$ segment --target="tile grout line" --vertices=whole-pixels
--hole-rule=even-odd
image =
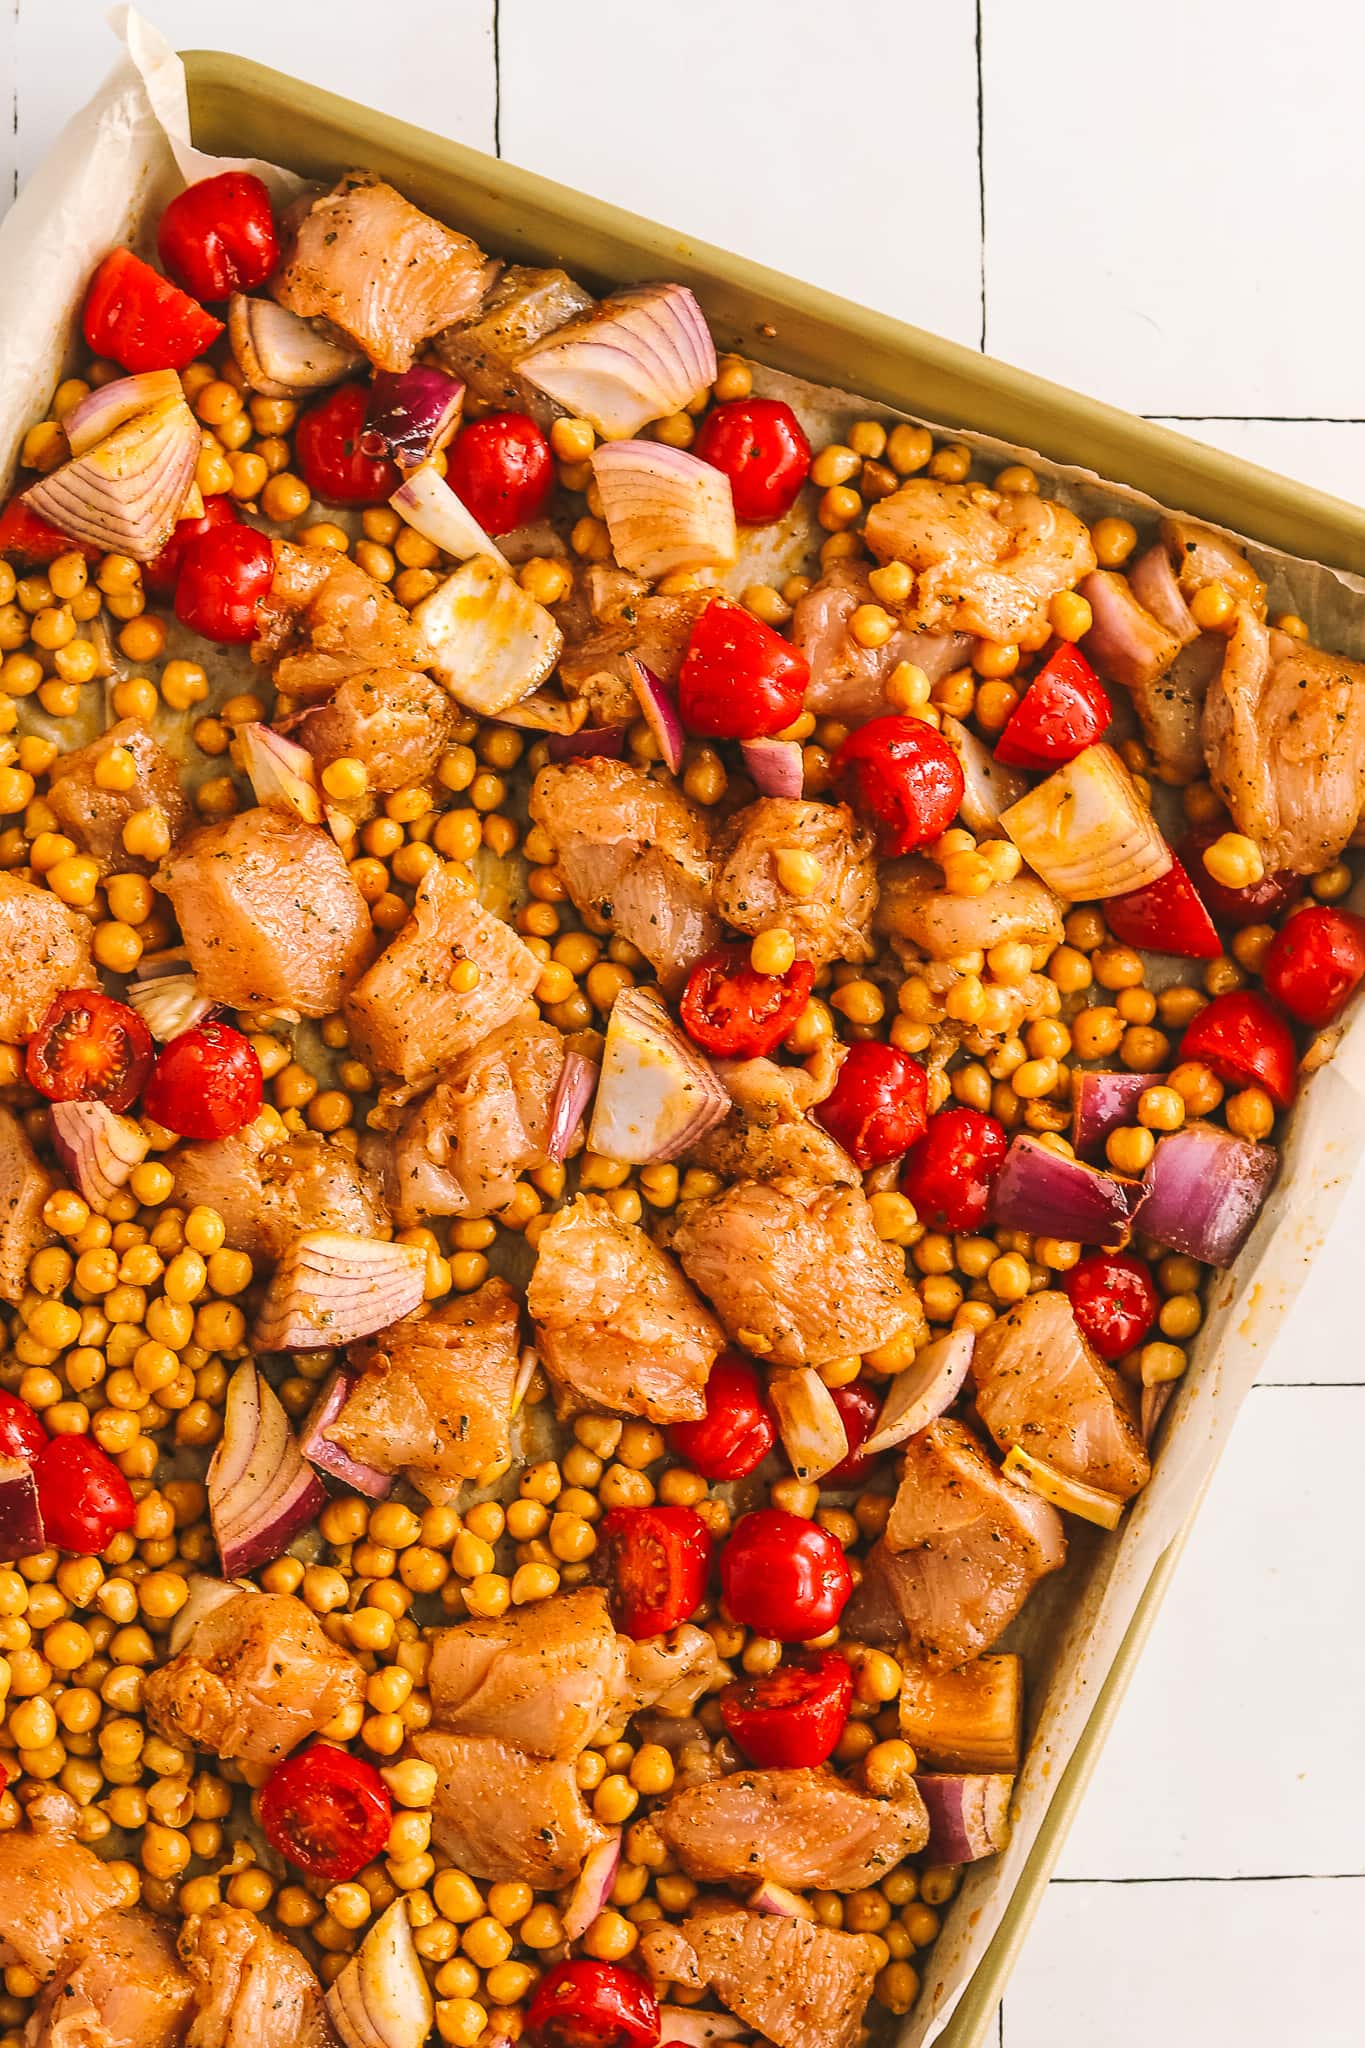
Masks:
[[[1268,1872],[1237,1874],[1174,1874],[1159,1876],[1110,1877],[1055,1876],[1050,1879],[1050,1884],[1067,1887],[1093,1886],[1106,1887],[1180,1885],[1234,1885],[1243,1884],[1365,1882],[1365,1870],[1328,1872]]]
[[[492,15],[492,35],[495,84],[494,122],[493,126],[494,154],[501,159],[501,64],[500,41],[500,10],[501,0],[493,0]]]
[[[14,160],[11,177],[11,201],[18,198],[20,180],[19,175],[19,36],[20,0],[12,0],[11,24],[13,77],[12,100],[12,131],[14,147]]]
[[[980,327],[979,347],[982,353],[986,353],[987,339],[986,220],[986,192],[984,158],[984,81],[982,47],[983,43],[983,0],[975,0],[975,50],[978,138],[977,162],[978,174]]]

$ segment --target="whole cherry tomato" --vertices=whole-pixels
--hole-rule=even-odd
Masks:
[[[691,450],[697,457],[723,472],[730,480],[735,516],[742,522],[759,524],[777,521],[790,510],[806,480],[812,462],[810,444],[791,407],[781,400],[754,397],[718,403],[707,416]]]
[[[1215,998],[1187,1025],[1180,1049],[1182,1060],[1201,1061],[1228,1085],[1239,1089],[1254,1085],[1262,1087],[1280,1109],[1288,1109],[1296,1093],[1296,1051],[1289,1025],[1266,998],[1250,989],[1233,991]]]
[[[804,656],[771,628],[730,600],[716,597],[706,607],[693,627],[678,679],[679,710],[684,726],[694,735],[746,740],[772,736],[791,724],[800,714],[810,671]]]
[[[747,944],[733,943],[708,952],[693,968],[680,1001],[680,1017],[687,1034],[704,1050],[717,1056],[748,1058],[766,1055],[786,1036],[805,1006],[814,983],[814,963],[797,959],[784,975],[765,974],[752,967]]]
[[[1303,878],[1285,870],[1267,873],[1259,883],[1235,889],[1217,882],[1205,867],[1203,856],[1208,847],[1228,829],[1226,818],[1191,829],[1178,848],[1179,857],[1201,899],[1218,922],[1236,928],[1273,920],[1302,894]]]
[[[1148,1267],[1137,1257],[1126,1254],[1095,1253],[1082,1258],[1063,1278],[1062,1284],[1081,1332],[1101,1358],[1112,1362],[1144,1342],[1156,1321],[1160,1301]]]
[[[697,1511],[685,1506],[611,1507],[598,1525],[599,1548],[606,1568],[614,1621],[622,1633],[638,1640],[666,1633],[693,1614],[705,1596],[713,1548],[709,1529]]]
[[[633,1970],[582,1956],[554,1964],[541,1979],[527,2008],[526,2025],[530,2037],[544,2048],[654,2048],[660,2037],[662,2016],[648,1981]]]
[[[97,269],[88,290],[83,313],[83,332],[94,355],[109,358],[133,373],[171,368],[181,370],[209,347],[223,331],[223,323],[126,248],[112,250]]]
[[[1313,1029],[1323,1029],[1338,1020],[1365,974],[1365,918],[1324,905],[1311,905],[1292,915],[1273,940],[1261,968],[1265,988],[1297,1021]]]
[[[18,1396],[0,1388],[0,1458],[33,1461],[49,1440],[47,1432],[36,1411]]]
[[[997,761],[1038,771],[1066,764],[1099,739],[1112,720],[1113,706],[1093,668],[1077,647],[1066,642],[1056,650],[1027,687],[1000,734],[995,750]]]
[[[175,591],[174,609],[180,621],[207,639],[222,644],[251,641],[257,633],[257,604],[269,593],[274,575],[274,556],[268,537],[248,525],[216,522],[184,546]]]
[[[0,518],[0,554],[16,556],[26,562],[50,562],[60,555],[75,552],[81,554],[88,562],[99,561],[102,550],[93,544],[69,537],[30,509],[21,496],[14,496],[9,502]]]
[[[67,990],[54,999],[28,1046],[24,1066],[29,1084],[52,1101],[103,1101],[113,1111],[126,1111],[141,1091],[153,1064],[154,1048],[149,1030],[134,1010],[97,990]]]
[[[360,447],[368,410],[368,390],[364,384],[350,382],[331,391],[301,416],[295,430],[295,454],[303,478],[313,496],[335,504],[365,506],[385,503],[401,485],[402,473],[390,459],[367,456]]]
[[[727,1733],[753,1764],[761,1768],[812,1768],[823,1764],[833,1754],[849,1718],[853,1697],[853,1677],[848,1661],[832,1648],[799,1656],[765,1676],[738,1680],[724,1687],[717,1699]]]
[[[179,520],[159,555],[143,565],[143,583],[155,596],[168,597],[174,593],[186,549],[203,534],[242,523],[234,503],[227,494],[216,494],[206,499],[203,514],[197,518]]]
[[[1154,883],[1104,900],[1104,917],[1113,935],[1126,945],[1193,958],[1216,958],[1223,949],[1212,919],[1179,859],[1173,855],[1170,869]]]
[[[247,292],[264,283],[277,265],[279,249],[268,189],[257,176],[243,171],[230,171],[193,183],[167,206],[158,228],[158,253],[167,271],[198,299],[211,302],[224,299],[234,292]]]
[[[548,442],[536,423],[523,413],[505,412],[488,415],[463,427],[449,452],[446,481],[485,531],[494,537],[535,521],[545,509],[554,483],[554,463]]]
[[[378,1771],[369,1761],[321,1741],[278,1764],[264,1783],[259,1796],[260,1825],[269,1843],[309,1877],[327,1885],[348,1881],[383,1851],[392,1821],[392,1799]]]
[[[782,1642],[807,1641],[824,1634],[836,1624],[852,1592],[852,1580],[846,1555],[836,1538],[817,1523],[778,1508],[764,1508],[741,1516],[721,1554],[720,1573],[725,1605],[733,1620]]]
[[[935,1229],[974,1230],[985,1220],[994,1182],[1009,1146],[1003,1126],[991,1115],[959,1106],[940,1110],[929,1119],[924,1137],[908,1152],[900,1180],[901,1191],[914,1203],[920,1221]]]
[[[826,1474],[820,1484],[827,1487],[848,1487],[861,1481],[871,1469],[875,1459],[863,1455],[862,1448],[872,1433],[881,1408],[879,1397],[866,1382],[859,1380],[831,1390],[831,1398],[844,1426],[848,1449],[843,1460]]]
[[[772,1450],[778,1433],[756,1369],[747,1357],[735,1350],[724,1350],[715,1359],[705,1388],[706,1414],[700,1421],[673,1423],[669,1429],[670,1442],[676,1454],[703,1477],[715,1481],[740,1479],[753,1471]]]
[[[253,1121],[263,1102],[263,1077],[259,1059],[248,1038],[230,1026],[211,1018],[170,1040],[162,1050],[144,1090],[144,1109],[150,1118],[185,1138],[208,1140],[231,1136]]]
[[[826,1128],[860,1169],[866,1170],[900,1156],[925,1133],[927,1114],[927,1078],[924,1067],[906,1052],[881,1041],[867,1040],[851,1044],[839,1070],[834,1090],[814,1111],[817,1120]]]
[[[835,754],[830,768],[835,787],[844,800],[877,826],[880,852],[887,857],[908,853],[947,832],[957,814],[964,794],[964,775],[954,750],[936,729],[916,718],[893,714],[874,719],[849,734]]]
[[[66,1551],[96,1556],[105,1550],[115,1534],[132,1527],[136,1507],[128,1482],[114,1461],[89,1436],[66,1435],[49,1438],[32,1462],[46,1542]]]

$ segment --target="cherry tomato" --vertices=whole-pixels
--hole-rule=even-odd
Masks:
[[[274,576],[274,556],[268,537],[250,526],[217,521],[184,547],[175,589],[174,609],[180,621],[207,639],[222,644],[251,641],[257,632],[257,605],[269,592]]]
[[[112,250],[97,269],[88,290],[83,313],[83,332],[94,355],[110,358],[126,370],[135,373],[171,368],[181,370],[209,347],[223,331],[223,323],[126,248]]]
[[[1300,896],[1303,888],[1302,878],[1286,870],[1267,873],[1259,883],[1235,889],[1217,882],[1204,865],[1203,852],[1229,828],[1226,819],[1192,829],[1178,848],[1178,854],[1200,897],[1218,922],[1236,928],[1273,920]]]
[[[279,249],[268,189],[258,177],[244,171],[230,171],[193,183],[168,205],[158,228],[158,254],[168,273],[198,299],[211,302],[224,299],[234,292],[249,292],[266,281],[278,262]]]
[[[938,731],[920,719],[894,714],[872,719],[849,735],[834,755],[830,770],[837,791],[854,809],[877,824],[880,852],[887,857],[908,853],[947,832],[958,812],[964,793],[964,777],[955,752]]]
[[[211,1018],[170,1040],[162,1050],[144,1090],[144,1109],[150,1118],[185,1138],[208,1140],[231,1136],[253,1121],[263,1102],[263,1078],[259,1059],[248,1038],[230,1026]]]
[[[0,1388],[0,1458],[20,1459],[32,1462],[48,1442],[47,1432],[36,1411],[18,1396]]]
[[[150,1033],[137,1013],[98,990],[67,990],[54,999],[28,1046],[25,1067],[28,1083],[51,1101],[103,1101],[114,1111],[126,1111],[141,1091],[153,1064],[154,1050]]]
[[[1186,1027],[1180,1050],[1182,1060],[1201,1061],[1228,1085],[1237,1089],[1259,1084],[1281,1110],[1290,1107],[1296,1091],[1296,1051],[1290,1027],[1267,999],[1253,990],[1238,990],[1214,998]]]
[[[1324,905],[1312,905],[1294,914],[1277,934],[1265,956],[1262,971],[1265,988],[1298,1022],[1319,1030],[1337,1021],[1365,974],[1365,918]]]
[[[526,2024],[529,2035],[546,2048],[653,2048],[660,2038],[661,2020],[658,2004],[646,1978],[625,1967],[584,1957],[556,1963],[542,1977],[527,2008]]]
[[[288,1758],[273,1769],[259,1794],[260,1825],[269,1843],[309,1877],[328,1885],[348,1881],[383,1851],[393,1818],[390,1795],[377,1769],[363,1758],[321,1741]]]
[[[860,1380],[831,1390],[831,1397],[844,1425],[849,1450],[843,1460],[826,1474],[820,1484],[827,1487],[847,1487],[859,1482],[871,1470],[876,1458],[862,1455],[862,1447],[871,1435],[881,1408],[881,1402],[870,1386]]]
[[[745,740],[771,736],[789,726],[800,714],[810,671],[804,656],[786,640],[743,608],[723,598],[715,598],[705,608],[693,628],[678,678],[679,711],[686,729],[695,735]]]
[[[755,524],[777,521],[790,510],[807,478],[812,459],[810,445],[791,407],[781,400],[754,397],[717,404],[707,416],[693,446],[692,453],[729,477],[735,514],[740,521]]]
[[[869,1040],[852,1043],[839,1070],[834,1090],[815,1110],[815,1116],[863,1171],[900,1156],[925,1133],[927,1114],[927,1077],[923,1066],[904,1051],[883,1042]]]
[[[1082,1258],[1061,1281],[1082,1334],[1105,1361],[1114,1361],[1144,1342],[1156,1321],[1160,1301],[1148,1268],[1139,1258],[1126,1254],[1095,1253]]]
[[[705,1596],[713,1543],[706,1522],[689,1506],[611,1507],[598,1525],[599,1547],[603,1555],[616,1627],[635,1640],[667,1633],[693,1614]]]
[[[143,565],[143,583],[155,596],[168,597],[174,593],[185,553],[189,545],[206,533],[222,528],[241,525],[240,517],[231,498],[225,494],[212,495],[206,500],[203,514],[199,518],[179,520],[159,555]]]
[[[843,1549],[834,1536],[813,1521],[777,1508],[764,1508],[741,1516],[721,1554],[720,1571],[724,1603],[733,1620],[764,1635],[784,1642],[809,1640],[824,1634],[836,1624],[852,1592],[852,1578]]]
[[[814,963],[798,959],[784,975],[763,974],[752,967],[746,943],[725,945],[704,956],[692,970],[680,1001],[680,1018],[689,1036],[703,1049],[717,1056],[751,1058],[769,1053],[785,1037],[804,1008],[814,983]]]
[[[491,535],[500,535],[536,520],[544,510],[554,484],[554,464],[548,442],[536,423],[523,413],[507,412],[488,415],[463,427],[449,453],[446,480],[479,524]]]
[[[901,1191],[914,1203],[920,1221],[935,1229],[974,1230],[985,1220],[994,1182],[1009,1145],[1003,1126],[991,1115],[958,1106],[942,1109],[929,1119],[925,1135],[908,1153],[900,1179]]]
[[[365,385],[353,382],[336,387],[301,416],[295,430],[295,453],[301,475],[315,497],[337,504],[365,506],[385,503],[402,484],[402,472],[390,459],[367,456],[360,447],[368,410],[368,391]]]
[[[1100,738],[1112,720],[1113,706],[1093,668],[1076,646],[1064,642],[1031,681],[1000,734],[994,756],[1004,764],[1045,771],[1069,762]]]
[[[829,1760],[849,1719],[853,1696],[853,1677],[848,1661],[832,1648],[805,1654],[765,1676],[739,1680],[724,1687],[717,1699],[727,1733],[753,1764],[761,1768],[813,1768]]]
[[[1104,917],[1113,935],[1126,945],[1193,958],[1218,958],[1223,948],[1210,915],[1179,859],[1173,855],[1170,870],[1156,881],[1144,887],[1104,900]]]
[[[114,1461],[89,1436],[65,1435],[49,1438],[33,1461],[40,1512],[47,1542],[57,1548],[86,1555],[100,1555],[116,1534],[132,1527],[136,1507],[128,1482]]]
[[[668,1432],[673,1449],[682,1460],[707,1479],[716,1481],[740,1479],[753,1471],[772,1450],[777,1434],[774,1417],[767,1403],[759,1376],[749,1359],[735,1350],[724,1350],[715,1359],[705,1388],[706,1414],[700,1421],[673,1423]]]
[[[90,562],[100,560],[102,550],[95,545],[69,537],[31,510],[20,496],[15,496],[9,502],[0,518],[0,554],[14,555],[27,562],[48,562],[65,553],[77,552]]]

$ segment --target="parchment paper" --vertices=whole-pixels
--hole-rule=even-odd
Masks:
[[[1323,1242],[1347,1184],[1365,1149],[1365,1021],[1358,1010],[1334,1060],[1307,1082],[1291,1121],[1279,1181],[1236,1268],[1214,1280],[1204,1326],[1191,1347],[1191,1367],[1167,1413],[1152,1480],[1111,1538],[1071,1520],[1069,1565],[1037,1590],[1010,1638],[1028,1663],[1031,1741],[1018,1785],[1013,1839],[1003,1855],[970,1870],[925,1966],[922,1996],[899,2034],[903,2048],[928,2048],[989,1943],[1155,1564],[1192,1513],[1288,1308]],[[127,52],[95,99],[73,120],[0,227],[0,472],[8,481],[23,432],[43,414],[68,352],[73,316],[90,273],[111,244],[137,238],[183,181],[223,168],[228,160],[206,158],[191,147],[182,68],[167,42],[130,8],[110,16]],[[1365,581],[1254,545],[1236,536],[1269,583],[1272,609],[1292,610],[1307,619],[1315,642],[1365,659]],[[1163,506],[1081,469],[1058,467],[1019,447],[954,431],[992,467],[1027,461],[1059,497],[1089,518],[1120,509],[1150,527]],[[860,404],[854,397],[759,369],[758,388],[788,398],[808,425],[826,436],[861,417],[913,418]],[[733,584],[796,569],[809,546],[810,532],[795,522],[751,542]],[[281,198],[293,193],[299,181],[273,166],[251,163]]]

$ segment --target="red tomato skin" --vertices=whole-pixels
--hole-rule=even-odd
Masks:
[[[208,1141],[233,1135],[254,1120],[263,1100],[263,1077],[259,1059],[249,1040],[232,1027],[211,1018],[166,1043],[144,1089],[144,1109],[150,1118],[183,1137]]]
[[[163,212],[158,231],[158,254],[168,273],[198,300],[218,302],[235,292],[247,292],[264,283],[278,263],[279,247],[268,190],[261,179],[247,172],[231,171],[195,182],[176,197]]]
[[[179,520],[159,555],[143,566],[143,583],[156,597],[173,597],[186,549],[199,537],[214,530],[242,524],[233,501],[224,493],[207,498],[203,515],[196,519]]]
[[[15,1458],[32,1462],[48,1443],[48,1434],[36,1411],[18,1396],[0,1388],[0,1458]]]
[[[862,1446],[871,1435],[882,1405],[877,1395],[867,1383],[860,1380],[831,1390],[831,1397],[843,1423],[849,1448],[843,1460],[823,1477],[821,1485],[827,1487],[847,1487],[858,1483],[871,1471],[876,1459],[862,1454]]]
[[[1081,1259],[1063,1278],[1062,1283],[1083,1336],[1103,1359],[1111,1363],[1143,1343],[1156,1323],[1160,1300],[1146,1264],[1133,1255],[1096,1253]]]
[[[737,1350],[724,1350],[715,1359],[705,1388],[706,1414],[700,1421],[673,1423],[669,1429],[669,1439],[676,1454],[703,1477],[717,1482],[739,1479],[753,1471],[773,1449],[777,1436],[774,1416],[766,1400],[759,1376],[751,1361]]]
[[[1218,923],[1235,928],[1273,920],[1301,896],[1304,879],[1286,870],[1266,874],[1261,882],[1238,890],[1219,883],[1208,873],[1203,857],[1205,850],[1229,828],[1226,820],[1197,827],[1184,838],[1177,850],[1184,867],[1204,904]]]
[[[996,744],[995,758],[1004,764],[1045,771],[1067,763],[1100,738],[1113,718],[1112,704],[1093,668],[1077,647],[1066,642],[1055,651],[1028,686],[1005,725]]]
[[[680,1016],[685,1030],[698,1046],[716,1056],[749,1058],[761,1056],[773,1050],[788,1033],[805,1006],[814,982],[814,965],[809,960],[797,960],[784,976],[762,974],[751,966],[748,945],[741,943],[723,946],[704,956],[693,968],[680,1001]]]
[[[793,410],[784,401],[753,397],[716,404],[703,423],[691,452],[729,477],[736,518],[747,524],[763,524],[778,520],[790,510],[808,476],[812,458],[809,442]]]
[[[274,558],[268,537],[250,526],[218,522],[185,545],[176,582],[174,608],[179,620],[205,638],[220,644],[246,643],[257,635],[257,604],[268,594],[273,580]]]
[[[272,1847],[309,1876],[331,1885],[351,1879],[383,1850],[392,1820],[392,1801],[378,1770],[364,1759],[325,1742],[319,1742],[276,1765],[259,1794],[260,1824]]]
[[[832,1648],[798,1657],[764,1677],[742,1679],[727,1685],[717,1697],[726,1731],[752,1764],[760,1768],[814,1768],[829,1760],[848,1721],[853,1699],[853,1676],[847,1660]]]
[[[300,417],[295,430],[295,452],[299,470],[313,495],[328,502],[344,505],[371,506],[385,503],[401,485],[402,473],[391,460],[364,455],[360,445],[365,429],[369,398],[367,386],[354,382],[343,384],[327,394]]]
[[[1253,1085],[1261,1086],[1281,1110],[1291,1107],[1297,1087],[1295,1046],[1291,1030],[1279,1012],[1260,993],[1249,989],[1233,991],[1215,998],[1187,1025],[1180,1049],[1181,1059],[1202,1061],[1227,1085],[1238,1089]]]
[[[505,412],[486,416],[463,427],[449,452],[446,481],[485,531],[494,537],[535,521],[546,508],[554,483],[554,462],[548,442],[536,423],[523,413]]]
[[[660,2038],[661,2020],[658,2004],[647,1981],[639,1973],[614,1964],[581,1956],[552,1965],[538,1984],[527,2009],[526,2023],[528,2034],[545,2048],[653,2048]]]
[[[151,1068],[154,1050],[150,1032],[137,1013],[98,990],[67,990],[54,999],[27,1048],[25,1070],[28,1083],[51,1101],[103,1101],[116,1113],[128,1109],[141,1091]]]
[[[0,554],[14,555],[27,562],[49,562],[64,554],[74,552],[81,554],[87,562],[99,561],[102,551],[93,544],[68,537],[31,510],[20,495],[16,495],[9,502],[0,516]]]
[[[90,1437],[71,1435],[50,1438],[33,1461],[40,1511],[47,1543],[65,1551],[96,1556],[106,1549],[115,1534],[132,1527],[136,1507],[128,1482],[113,1460]]]
[[[666,1633],[692,1615],[705,1597],[712,1556],[712,1539],[708,1526],[694,1509],[681,1506],[611,1507],[598,1525],[599,1541],[606,1565],[614,1619],[619,1630],[637,1640]]]
[[[925,1133],[927,1118],[927,1076],[922,1065],[902,1050],[877,1040],[852,1043],[840,1068],[833,1092],[815,1109],[815,1117],[843,1148],[856,1165],[864,1171],[900,1156]]]
[[[1266,992],[1300,1023],[1314,1030],[1326,1028],[1340,1017],[1365,974],[1365,918],[1324,905],[1310,905],[1293,915],[1276,935],[1261,967]]]
[[[800,715],[810,669],[803,655],[787,641],[737,604],[718,597],[708,604],[693,628],[678,678],[679,711],[683,724],[692,735],[743,740],[774,736]]]
[[[94,355],[111,358],[128,372],[138,373],[169,368],[181,370],[206,350],[223,332],[223,323],[126,248],[112,250],[97,269],[88,290],[83,313],[83,333]]]
[[[818,1524],[781,1509],[765,1507],[740,1517],[721,1553],[720,1574],[725,1606],[734,1620],[782,1642],[808,1641],[825,1633],[836,1624],[853,1590],[848,1562],[838,1541]]]
[[[929,1119],[924,1138],[908,1152],[900,1181],[901,1190],[915,1205],[920,1221],[934,1229],[974,1230],[986,1217],[995,1180],[1009,1145],[1003,1126],[994,1117],[968,1108],[954,1107],[941,1110]]]
[[[1208,911],[1178,857],[1173,855],[1170,870],[1148,886],[1104,900],[1104,918],[1115,938],[1130,946],[1198,959],[1217,958],[1223,947]]]
[[[893,714],[872,720],[848,735],[833,757],[830,773],[838,793],[855,811],[875,822],[881,854],[886,858],[908,853],[947,832],[957,814],[964,794],[964,778],[956,754],[939,732],[921,720]]]

